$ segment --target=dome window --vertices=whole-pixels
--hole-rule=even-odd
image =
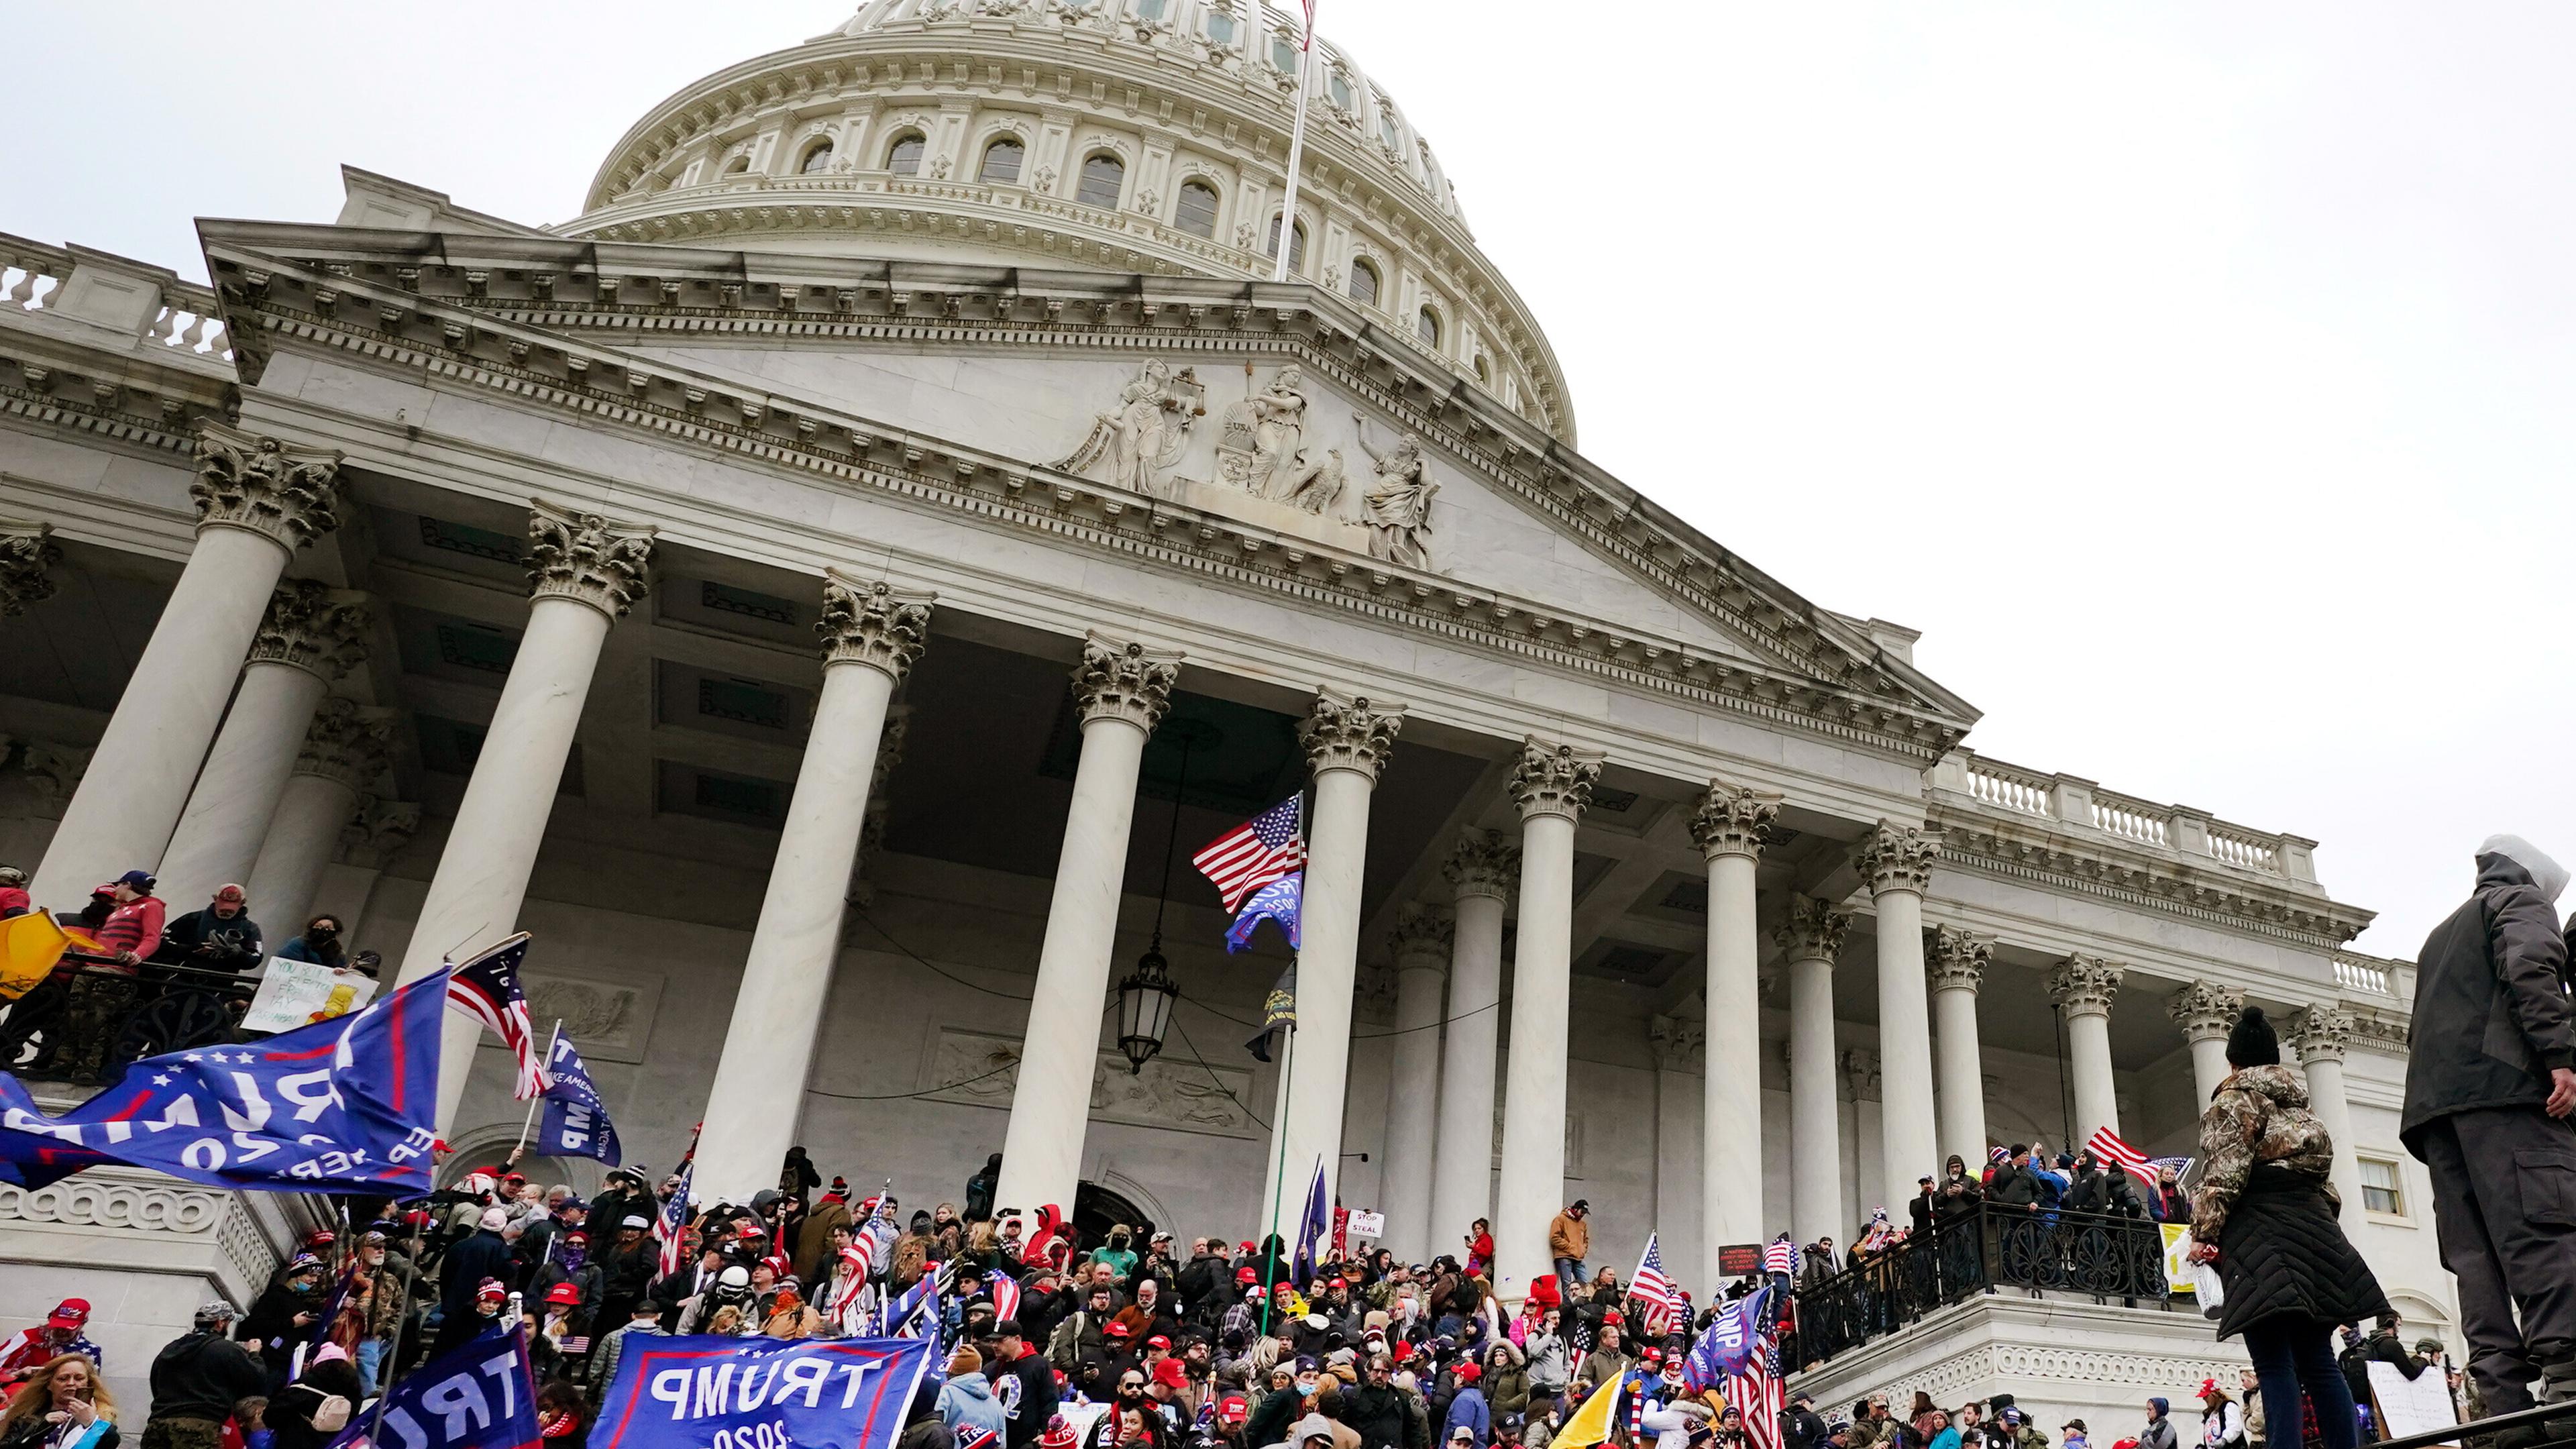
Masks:
[[[822,173],[828,170],[834,151],[832,141],[822,140],[810,147],[805,153],[799,167],[800,174],[810,175]]]
[[[1169,0],[1134,0],[1134,7],[1136,18],[1141,21],[1159,24],[1164,20]]]
[[[1393,112],[1382,112],[1380,133],[1383,144],[1391,149],[1401,152],[1402,146],[1401,136]]]
[[[1355,259],[1352,264],[1349,281],[1349,293],[1354,301],[1363,305],[1373,305],[1377,302],[1380,291],[1380,277],[1374,265],[1364,259]]]
[[[1347,74],[1335,69],[1329,76],[1327,85],[1328,95],[1332,103],[1340,110],[1348,112],[1353,109],[1355,102],[1354,92]]]
[[[1216,189],[1200,181],[1192,180],[1183,184],[1178,195],[1175,212],[1175,223],[1179,229],[1204,239],[1213,239],[1215,235],[1220,199]]]
[[[750,165],[748,155],[734,157],[727,165],[723,174],[728,176],[744,174],[748,172]]]
[[[905,134],[894,141],[888,153],[887,170],[895,175],[916,176],[920,173],[926,149],[926,139],[918,132]]]
[[[1284,74],[1295,74],[1298,67],[1299,47],[1292,38],[1284,34],[1277,34],[1272,37],[1270,49],[1270,62],[1274,69]]]
[[[1417,335],[1424,344],[1436,350],[1440,346],[1442,329],[1440,319],[1432,308],[1425,306],[1417,315]]]
[[[1290,243],[1289,272],[1294,275],[1303,275],[1303,264],[1307,238],[1307,229],[1300,223],[1294,227]],[[1265,254],[1275,258],[1278,254],[1281,218],[1275,215],[1271,218]]]
[[[1204,26],[1207,39],[1217,46],[1232,46],[1237,38],[1238,26],[1235,16],[1229,11],[1221,9],[1212,9],[1206,14]]]
[[[1487,357],[1480,353],[1474,358],[1473,367],[1479,382],[1490,386],[1492,380],[1490,368]]]
[[[1017,138],[1003,137],[993,141],[985,149],[979,173],[979,180],[986,183],[1013,184],[1020,180],[1025,153],[1024,145]]]
[[[1118,205],[1123,189],[1124,165],[1116,156],[1104,153],[1090,156],[1082,164],[1076,200],[1085,205],[1113,209]]]

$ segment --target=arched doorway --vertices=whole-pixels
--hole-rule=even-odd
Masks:
[[[1140,1252],[1151,1236],[1155,1225],[1151,1219],[1129,1196],[1086,1179],[1078,1183],[1071,1221],[1084,1248],[1104,1242],[1111,1227],[1124,1224],[1133,1230],[1133,1246]]]

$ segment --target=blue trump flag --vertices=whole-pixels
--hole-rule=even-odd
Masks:
[[[589,1156],[615,1166],[621,1162],[620,1144],[601,1097],[571,1041],[558,1031],[554,1039],[548,1066],[552,1082],[543,1094],[545,1101],[537,1151],[554,1156]]]
[[[930,1341],[914,1339],[779,1340],[697,1335],[676,1337],[629,1337],[588,1440],[594,1449],[792,1449],[796,1446],[828,1446],[832,1449],[892,1449],[934,1350]]]
[[[249,1044],[219,1044],[167,1053],[132,1063],[115,1083],[57,1118],[45,1115],[16,1076],[0,1072],[0,1182],[39,1188],[98,1163],[119,1163],[151,1169],[206,1186],[279,1191],[349,1191],[402,1197],[431,1190],[441,1022],[448,986],[445,970],[400,988],[352,1015],[325,1020]]]
[[[1726,1383],[1727,1378],[1743,1371],[1747,1362],[1759,1350],[1766,1325],[1765,1306],[1772,1290],[1767,1284],[1722,1311],[1691,1349],[1686,1362],[1685,1379],[1694,1391]]]
[[[1230,954],[1247,950],[1259,925],[1265,919],[1274,920],[1285,935],[1292,950],[1299,948],[1302,899],[1302,875],[1301,871],[1280,878],[1260,888],[1245,904],[1226,933],[1226,944]]]
[[[358,1415],[331,1445],[331,1449],[532,1449],[541,1442],[525,1322],[503,1331],[497,1322],[472,1341],[409,1372],[386,1392],[380,1407]]]

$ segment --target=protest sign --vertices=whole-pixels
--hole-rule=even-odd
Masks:
[[[260,985],[241,1023],[243,1030],[273,1033],[282,1032],[353,1011],[372,998],[376,983],[354,970],[339,970],[314,962],[287,960],[273,956],[268,959]]]
[[[912,1396],[928,1367],[932,1344],[910,1339],[775,1340],[697,1335],[629,1338],[589,1439],[595,1449],[890,1449],[900,1434]]]

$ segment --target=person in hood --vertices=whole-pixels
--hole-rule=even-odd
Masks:
[[[484,1279],[505,1280],[511,1271],[511,1249],[501,1233],[509,1218],[505,1208],[487,1206],[478,1217],[476,1230],[447,1249],[440,1271],[442,1319],[433,1354],[443,1354],[468,1342],[485,1324],[474,1311],[477,1288]]]
[[[239,1401],[260,1395],[265,1387],[265,1371],[242,1345],[228,1338],[228,1329],[238,1314],[231,1304],[214,1300],[197,1309],[190,1332],[163,1347],[150,1368],[151,1412],[143,1433],[168,1449],[220,1449],[224,1424]]]
[[[1007,1435],[1008,1421],[1002,1406],[994,1396],[979,1353],[971,1344],[960,1344],[947,1362],[945,1379],[936,1399],[936,1412],[958,1440],[965,1443],[978,1432],[989,1434],[997,1441]]]
[[[2400,1138],[2431,1176],[2437,1233],[2443,1263],[2456,1277],[2470,1375],[2491,1415],[2531,1408],[2535,1378],[2542,1403],[2576,1403],[2576,1228],[2565,1208],[2576,1201],[2576,1041],[2568,995],[2571,954],[2553,906],[2570,880],[2568,870],[2518,836],[2496,835],[2479,846],[2472,897],[2435,928],[2420,951]],[[2498,1435],[2502,1449],[2537,1440],[2536,1426]]]
[[[2147,1421],[2136,1440],[2122,1441],[2133,1445],[2135,1449],[2177,1449],[2177,1433],[2170,1419],[2169,1401],[2161,1395],[2146,1400]]]
[[[2194,1261],[2217,1264],[2225,1292],[2217,1336],[2241,1335],[2262,1387],[2268,1423],[2302,1423],[2302,1394],[2312,1401],[2325,1449],[2356,1449],[2357,1427],[2353,1402],[2329,1341],[2337,1325],[2386,1312],[2389,1306],[2368,1265],[2346,1240],[2336,1217],[2341,1203],[2329,1180],[2334,1143],[2309,1107],[2301,1077],[2281,1064],[2277,1036],[2259,1006],[2241,1011],[2225,1048],[2231,1072],[2217,1088],[2201,1121],[2200,1148],[2206,1171],[2193,1203]]]

